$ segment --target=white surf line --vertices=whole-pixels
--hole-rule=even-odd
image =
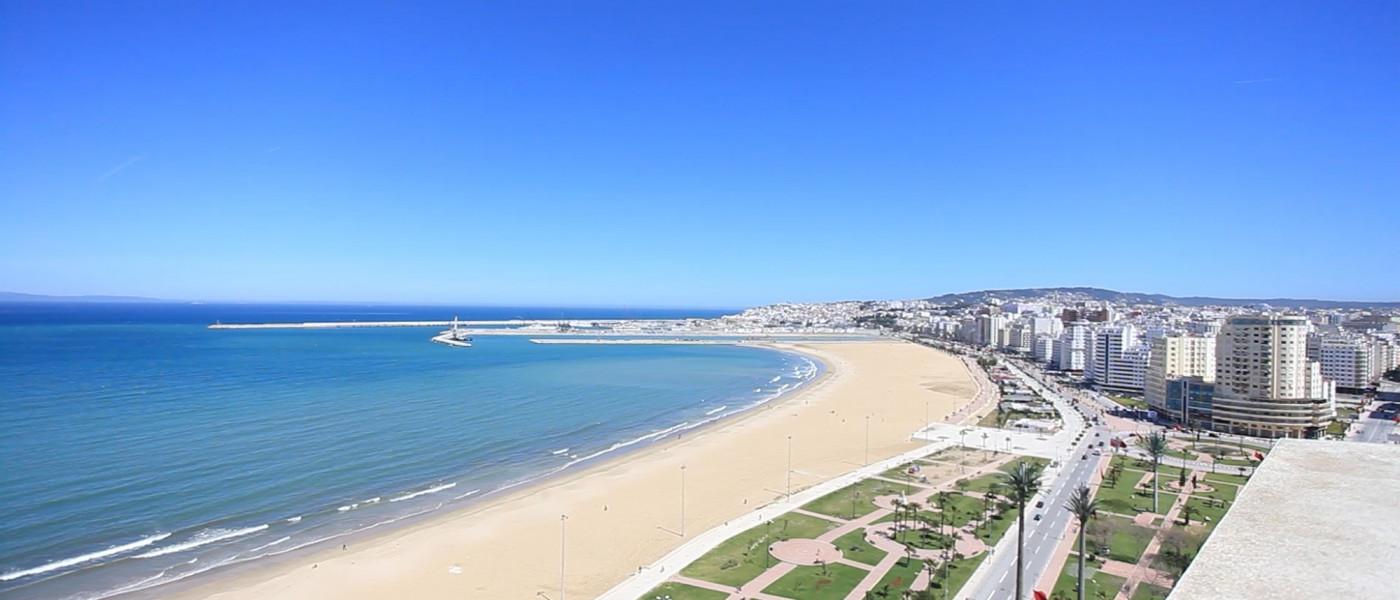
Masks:
[[[26,569],[9,571],[0,575],[0,581],[9,581],[32,575],[40,574],[127,552],[147,546],[170,537],[168,532],[154,535],[126,544],[111,546],[106,549],[77,556],[50,562],[36,567]]]

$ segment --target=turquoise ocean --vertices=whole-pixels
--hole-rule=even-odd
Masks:
[[[797,354],[730,345],[541,345],[519,336],[478,336],[470,349],[429,343],[434,328],[376,328],[321,330],[210,330],[209,323],[541,318],[545,319],[710,317],[719,311],[367,306],[131,304],[0,304],[0,598],[103,598],[160,586],[225,567],[330,544],[361,531],[398,526],[420,516],[461,506],[593,461],[613,457],[770,400],[816,377],[819,365]]]

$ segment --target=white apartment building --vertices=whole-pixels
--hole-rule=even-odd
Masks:
[[[1057,337],[1063,332],[1064,326],[1062,321],[1057,317],[1048,317],[1042,316],[1030,318],[1030,323],[1033,336],[1047,335],[1051,337]]]
[[[1320,368],[1322,376],[1335,382],[1338,387],[1357,389],[1369,387],[1379,375],[1374,371],[1379,364],[1375,359],[1377,344],[1363,336],[1333,335],[1324,337],[1320,340],[1319,349]]]
[[[1214,319],[1204,319],[1202,320],[1193,320],[1187,324],[1187,328],[1188,332],[1200,336],[1214,338],[1218,336],[1222,327],[1222,322]]]
[[[1142,392],[1144,388],[1144,378],[1147,365],[1148,351],[1140,342],[1138,329],[1129,324],[1106,326],[1094,334],[1090,361],[1086,375],[1098,388],[1130,392]]]
[[[1036,361],[1045,362],[1050,361],[1053,355],[1055,338],[1047,334],[1042,334],[1036,336],[1032,343],[1032,356]]]
[[[1008,318],[999,314],[979,315],[976,320],[977,326],[977,344],[999,348],[1006,345],[1007,340]]]
[[[1160,411],[1169,412],[1166,394],[1168,380],[1184,377],[1199,377],[1205,382],[1214,382],[1216,377],[1216,339],[1211,337],[1171,333],[1152,340],[1145,378],[1145,399],[1149,405]]]
[[[1323,380],[1319,364],[1306,359],[1307,339],[1310,324],[1304,316],[1259,315],[1230,317],[1223,325],[1216,347],[1216,381],[1212,416],[1216,428],[1234,433],[1265,437],[1317,437],[1336,416],[1331,383]]]
[[[1078,323],[1074,323],[1065,327],[1063,333],[1055,340],[1052,350],[1051,366],[1059,370],[1070,371],[1082,371],[1086,368],[1088,360],[1088,353],[1091,342],[1091,331],[1088,326]]]
[[[1017,352],[1024,353],[1030,353],[1034,336],[1030,324],[1023,320],[1018,320],[1009,326],[1007,343],[1006,345],[1007,349]]]

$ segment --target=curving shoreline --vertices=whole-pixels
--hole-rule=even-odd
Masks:
[[[779,431],[792,431],[794,486],[807,486],[850,469],[851,460],[859,460],[856,413],[870,411],[876,415],[871,427],[872,457],[896,454],[913,446],[907,436],[924,421],[926,402],[949,412],[969,396],[972,386],[962,365],[947,355],[900,341],[772,344],[773,349],[802,352],[825,363],[826,373],[782,400],[593,465],[392,531],[352,540],[350,550],[322,550],[265,564],[256,564],[154,590],[164,597],[192,598],[333,597],[529,597],[558,587],[558,568],[547,557],[557,556],[559,515],[569,512],[570,568],[565,572],[569,595],[590,596],[604,590],[680,542],[675,480],[683,463],[690,479],[686,527],[695,532],[774,499],[784,484],[782,457],[787,439]],[[869,397],[881,390],[888,396],[877,403]]]

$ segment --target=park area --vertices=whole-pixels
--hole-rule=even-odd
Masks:
[[[1019,511],[1003,494],[1001,479],[1018,462],[1047,463],[1044,459],[965,448],[950,448],[840,489],[724,541],[644,596],[642,600],[705,600],[753,598],[788,598],[796,600],[837,600],[860,598],[952,597],[961,589],[986,557],[989,549],[1013,526]]]
[[[1085,599],[1155,600],[1165,598],[1247,482],[1247,476],[1233,474],[1237,469],[1187,469],[1159,464],[1154,472],[1153,462],[1120,455],[1108,460],[1094,493],[1098,511],[1085,530]],[[1079,554],[1071,550],[1054,584],[1051,599],[1066,600],[1077,598]],[[1197,454],[1209,453],[1227,460],[1256,449],[1219,446],[1206,449],[1203,445],[1172,449],[1194,460]]]

